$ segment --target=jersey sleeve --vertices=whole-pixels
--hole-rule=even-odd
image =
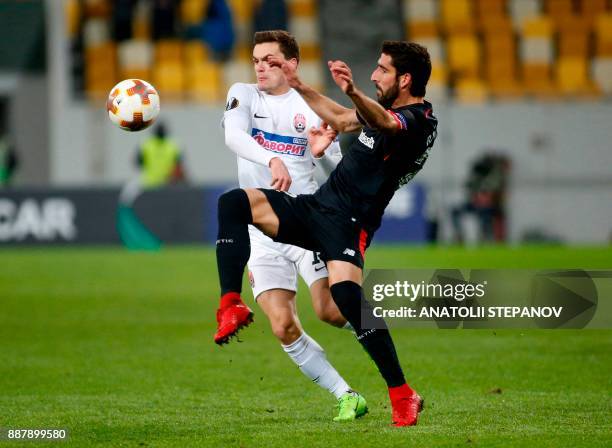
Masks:
[[[390,109],[386,110],[393,118],[396,122],[400,131],[404,131],[409,130],[416,125],[416,119],[414,115],[411,111],[407,109],[403,109],[398,111],[394,111]]]
[[[271,159],[277,156],[276,155],[264,149],[253,139],[249,133],[252,126],[252,111],[253,91],[247,84],[237,83],[232,86],[228,92],[226,106],[222,123],[222,127],[224,128],[225,142],[229,149],[241,157],[252,162],[268,167]]]

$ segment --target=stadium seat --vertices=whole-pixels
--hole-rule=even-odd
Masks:
[[[111,1],[109,0],[88,0],[80,3],[84,6],[84,13],[85,17],[93,18],[97,18],[108,19],[110,16],[112,8]]]
[[[180,7],[180,16],[182,23],[188,26],[200,24],[204,20],[205,8],[208,2],[207,0],[182,0]]]
[[[220,100],[224,89],[221,83],[221,68],[217,63],[211,62],[204,62],[190,66],[187,70],[187,82],[188,90],[187,92],[188,98],[200,102],[214,102]]]
[[[136,39],[121,42],[118,46],[118,65],[121,70],[149,70],[153,64],[153,47],[151,42],[147,40]]]
[[[437,2],[433,0],[403,0],[403,18],[406,25],[406,33],[409,38],[414,40],[418,40],[422,37],[433,37],[439,35],[438,16]]]
[[[522,82],[527,93],[541,97],[549,97],[554,96],[555,92],[551,77],[551,64],[536,63],[530,62],[532,63],[524,63],[522,67]]]
[[[506,0],[476,0],[475,5],[476,14],[480,23],[481,23],[492,18],[507,17]]]
[[[608,95],[612,95],[612,58],[595,58],[592,63],[592,67],[593,79],[596,85],[604,94]]]
[[[200,40],[194,39],[196,40],[190,40],[185,42],[183,49],[184,58],[185,62],[188,66],[192,66],[200,64],[207,62],[210,58],[208,49],[204,42]]]
[[[575,57],[563,57],[558,60],[556,64],[556,78],[557,86],[562,94],[587,94],[593,91],[592,87],[589,82],[587,72],[587,62],[585,58]]]
[[[183,66],[181,63],[171,62],[156,62],[152,69],[153,80],[153,84],[159,92],[161,97],[176,100],[182,99],[185,82],[185,75]]]
[[[165,64],[167,63],[182,64],[182,58],[183,44],[181,40],[175,39],[166,39],[160,40],[155,44],[155,64]]]
[[[480,50],[480,45],[478,39],[473,36],[452,36],[448,38],[447,52],[448,60],[448,64],[452,78],[464,78],[462,77],[473,78],[478,77],[480,73],[480,63],[481,59]]]
[[[317,15],[317,9],[316,0],[292,0],[288,2],[289,12],[289,16],[300,17],[311,17],[316,19]]]
[[[457,34],[468,34],[473,32],[475,28],[474,23],[474,13],[472,8],[472,4],[470,0],[441,0],[440,7],[440,14],[444,30],[450,35]]]
[[[107,20],[100,18],[93,18],[85,21],[83,28],[83,41],[85,47],[98,47],[110,41],[109,25]]]
[[[595,20],[595,22],[596,55],[599,57],[608,57],[612,56],[612,13],[599,15]]]
[[[245,82],[250,83],[255,82],[255,76],[252,64],[250,60],[248,61],[240,60],[235,58],[223,64],[222,77],[222,83],[229,89],[233,84],[238,82],[245,83]]]
[[[107,43],[94,47],[89,47],[85,49],[85,86],[87,93],[90,98],[104,98],[117,81],[116,48],[114,43],[107,42]]]
[[[557,50],[559,57],[580,57],[585,59],[588,57],[589,43],[589,35],[585,32],[579,31],[573,32],[567,31],[559,32]]]
[[[510,0],[509,9],[512,21],[516,29],[520,29],[525,20],[541,16],[542,7],[540,0]]]
[[[521,29],[521,34],[526,37],[539,37],[552,38],[554,29],[552,20],[549,17],[541,16],[524,19]]]
[[[466,104],[483,104],[488,98],[488,93],[486,85],[481,80],[473,78],[467,78],[459,81],[455,86],[455,97],[458,102]]]
[[[73,39],[78,34],[80,24],[81,6],[79,0],[66,0],[64,12],[65,17],[66,29],[66,33],[69,38]]]
[[[579,10],[582,15],[591,19],[595,17],[605,13],[607,9],[606,0],[579,0]]]

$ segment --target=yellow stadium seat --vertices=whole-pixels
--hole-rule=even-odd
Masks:
[[[453,77],[478,77],[480,70],[480,49],[479,42],[475,36],[452,36],[448,38],[447,49],[448,64]]]
[[[296,17],[309,17],[316,18],[317,12],[317,6],[315,0],[292,0],[288,2],[289,12],[290,15]]]
[[[200,24],[204,19],[205,9],[208,5],[208,0],[182,0],[180,7],[180,13],[181,21],[186,25],[193,25]]]
[[[231,0],[228,2],[234,18],[238,23],[250,23],[252,19],[253,15],[253,0]]]
[[[565,17],[574,15],[573,0],[546,0],[544,5],[544,9],[545,13],[551,17]]]
[[[183,96],[183,92],[185,84],[185,76],[182,64],[170,62],[156,64],[153,68],[153,84],[156,88],[162,97],[166,97],[172,99],[179,99]]]
[[[200,40],[191,40],[185,42],[183,49],[185,62],[188,66],[192,66],[200,64],[209,61],[209,56],[208,47]]]
[[[596,51],[596,55],[600,57],[605,57],[612,56],[612,13],[607,14],[602,14],[596,18],[595,25]]]
[[[579,10],[584,16],[589,17],[594,17],[605,13],[607,8],[606,0],[579,0]]]
[[[305,61],[317,61],[321,60],[322,52],[319,43],[306,43],[300,46],[300,60]]]
[[[109,18],[111,11],[112,7],[109,0],[87,0],[84,2],[85,16],[90,17]]]
[[[474,31],[474,24],[471,0],[441,0],[440,9],[442,21],[445,30],[450,34],[465,33],[469,33]]]
[[[117,81],[116,47],[114,43],[107,43],[99,46],[86,48],[85,53],[85,87],[88,95],[93,98],[103,98],[110,90]]]
[[[170,63],[179,64],[182,62],[182,58],[183,44],[181,40],[175,39],[166,39],[158,41],[155,45],[155,60],[156,64],[163,64]]]
[[[479,19],[481,21],[496,17],[507,17],[506,2],[505,0],[476,0],[475,5],[476,12]]]
[[[146,80],[151,79],[151,69],[147,67],[143,67],[139,68],[135,67],[128,67],[124,68],[119,68],[119,79],[139,79]]]
[[[558,53],[560,57],[578,57],[585,58],[588,56],[589,42],[589,35],[585,32],[571,32],[567,31],[558,34]]]
[[[558,59],[556,66],[556,79],[558,88],[562,93],[569,94],[574,94],[587,93],[593,90],[588,79],[587,64],[586,58],[571,57],[567,57]]]
[[[484,39],[483,43],[485,51],[485,55],[488,57],[495,57],[499,56],[506,57],[510,56],[514,57],[516,50],[516,43],[514,35],[510,32],[508,33],[488,34],[484,35]]]
[[[458,102],[466,104],[481,104],[487,101],[488,97],[488,91],[486,85],[480,80],[476,78],[467,78],[458,82],[455,86],[455,97]]]
[[[549,97],[555,95],[555,90],[551,78],[551,68],[549,64],[528,63],[523,65],[522,70],[522,78],[523,84],[528,93],[542,97]]]
[[[523,36],[528,37],[552,37],[554,29],[552,20],[548,17],[541,16],[539,17],[526,19],[523,23],[522,32]]]
[[[513,33],[514,30],[512,22],[508,16],[492,16],[480,21],[478,25],[479,29],[482,33],[486,35],[503,34]]]
[[[205,62],[190,67],[187,71],[187,94],[189,98],[199,102],[213,102],[221,100],[224,94],[221,79],[221,69],[219,65],[213,62]]]
[[[411,40],[417,40],[424,37],[434,37],[440,35],[439,27],[437,22],[424,21],[411,21],[406,23],[406,36]]]
[[[151,26],[150,21],[142,18],[135,18],[133,22],[133,37],[136,39],[151,39]]]
[[[68,38],[74,38],[79,30],[81,8],[80,4],[78,0],[67,0],[65,6],[64,15],[65,13],[66,30]]]

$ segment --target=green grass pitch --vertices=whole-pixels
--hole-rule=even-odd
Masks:
[[[0,427],[23,428],[63,427],[70,430],[70,440],[63,444],[0,442],[0,446],[269,447],[333,447],[452,446],[605,447],[612,445],[612,330],[549,331],[435,330],[396,329],[393,334],[407,379],[426,399],[426,408],[416,428],[392,428],[385,386],[370,359],[349,332],[331,328],[316,320],[303,284],[298,298],[302,321],[307,331],[327,350],[328,356],[344,377],[369,400],[370,414],[351,424],[333,424],[333,398],[301,375],[277,344],[261,311],[255,307],[255,323],[241,334],[242,342],[219,348],[212,341],[218,293],[214,249],[201,247],[165,248],[159,253],[134,253],[114,248],[0,250]],[[370,268],[506,267],[539,268],[612,268],[610,248],[443,248],[375,247],[368,251],[367,263]]]

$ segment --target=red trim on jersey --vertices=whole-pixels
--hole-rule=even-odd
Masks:
[[[364,229],[361,229],[359,239],[359,249],[363,259],[365,259],[365,253],[367,241],[368,234],[367,233]]]
[[[402,124],[399,118],[398,118],[396,113],[391,110],[387,110],[387,111],[394,119],[398,125],[398,129],[403,129]]]

